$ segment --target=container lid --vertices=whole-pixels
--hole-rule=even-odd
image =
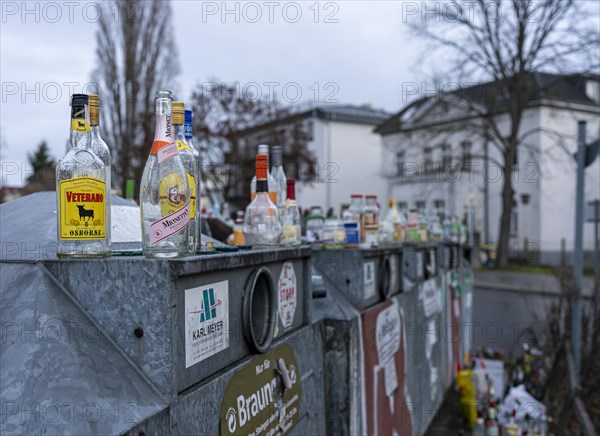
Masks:
[[[352,193],[351,198],[361,198],[364,196],[361,194],[353,194]]]
[[[377,198],[377,195],[375,195],[369,194],[371,195],[366,195],[365,198],[370,199]]]

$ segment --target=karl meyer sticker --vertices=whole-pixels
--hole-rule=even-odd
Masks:
[[[364,295],[365,299],[371,298],[371,297],[375,296],[375,261],[370,261],[363,264],[364,288]]]
[[[295,272],[292,263],[288,261],[283,264],[278,284],[279,304],[279,313],[282,323],[283,328],[286,328],[292,325],[297,304],[297,282]]]
[[[185,290],[185,331],[186,369],[191,366],[229,347],[229,318],[228,295],[228,280],[216,283]]]
[[[248,365],[235,373],[230,380],[223,394],[219,416],[220,426],[220,434],[225,436],[236,435],[283,435],[289,433],[299,420],[301,409],[301,377],[294,352],[289,344],[285,344],[255,359]]]

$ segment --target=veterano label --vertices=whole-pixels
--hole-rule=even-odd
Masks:
[[[59,232],[60,238],[66,240],[97,240],[106,238],[106,206],[105,202],[106,186],[104,181],[89,177],[80,177],[59,182],[58,196]]]

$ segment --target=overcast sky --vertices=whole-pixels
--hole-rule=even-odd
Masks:
[[[175,1],[173,5],[175,35],[182,72],[177,79],[178,98],[188,99],[195,85],[214,77],[226,82],[239,81],[241,90],[256,82],[264,95],[274,89],[281,96],[285,88],[285,101],[336,101],[355,104],[368,103],[395,112],[402,106],[402,81],[419,80],[414,74],[415,49],[406,30],[401,2],[340,1],[327,3],[301,2],[260,2],[228,2],[227,7],[233,13],[225,14],[221,2]],[[29,175],[26,156],[43,140],[47,140],[54,158],[64,155],[69,123],[69,97],[72,92],[84,92],[95,64],[96,7],[83,2],[28,2],[25,11],[23,2],[3,2],[0,45],[2,93],[0,124],[2,139],[2,183],[18,184]]]

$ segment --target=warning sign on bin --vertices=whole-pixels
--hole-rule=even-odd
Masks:
[[[299,370],[293,350],[287,343],[275,349],[270,351],[255,360],[249,365],[235,373],[230,380],[224,393],[220,411],[220,434],[228,436],[233,435],[263,435],[267,436],[287,434],[298,422],[300,415],[302,390]],[[290,382],[288,389],[284,385],[284,376]]]
[[[292,325],[297,304],[297,282],[294,268],[291,262],[285,262],[283,265],[278,284],[279,306],[279,314],[281,318],[283,328],[286,328]]]
[[[191,366],[229,347],[229,318],[228,295],[228,280],[216,283],[185,290],[185,328],[186,368]]]

